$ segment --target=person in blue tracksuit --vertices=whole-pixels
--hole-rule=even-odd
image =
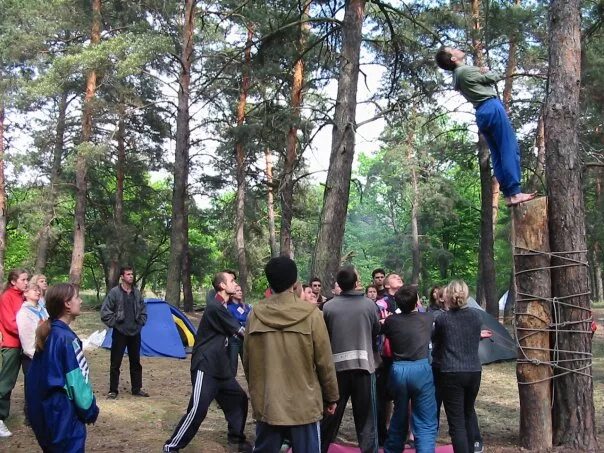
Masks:
[[[80,314],[81,301],[76,287],[71,284],[59,284],[49,288],[46,294],[46,307],[50,318],[38,327],[36,334],[36,351],[29,369],[25,392],[31,425],[40,446],[45,453],[76,453],[85,451],[86,433],[86,424],[95,423],[99,412],[89,379],[89,368],[83,353],[81,341],[68,325]]]
[[[227,303],[227,309],[235,319],[242,327],[246,326],[248,316],[252,309],[251,305],[244,302],[242,290],[240,285],[236,285],[236,290]],[[231,361],[231,365],[233,369],[233,373],[236,377],[238,366],[238,356],[243,360],[243,337],[233,337],[229,339],[229,356]]]

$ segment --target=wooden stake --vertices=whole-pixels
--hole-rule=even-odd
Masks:
[[[516,334],[520,344],[517,371],[520,405],[520,438],[522,447],[532,450],[544,450],[552,447],[551,388],[552,368],[548,363],[550,359],[550,339],[548,329],[552,318],[551,304],[548,300],[551,296],[550,256],[535,252],[549,252],[549,235],[546,197],[540,197],[512,208],[512,243],[514,250],[516,297]],[[526,362],[527,359],[535,362]]]

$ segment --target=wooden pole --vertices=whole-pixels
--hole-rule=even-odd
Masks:
[[[520,436],[522,447],[531,450],[546,450],[552,447],[551,389],[553,372],[550,364],[550,344],[549,327],[552,318],[551,309],[551,287],[549,245],[549,235],[546,197],[541,197],[512,208],[512,242],[514,253],[516,296],[516,308],[515,313],[516,333],[519,343],[517,371],[520,405]]]

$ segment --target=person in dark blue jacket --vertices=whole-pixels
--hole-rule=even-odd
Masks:
[[[25,393],[31,425],[40,446],[45,453],[76,453],[85,451],[86,433],[86,424],[95,423],[99,412],[89,379],[89,368],[83,353],[81,341],[68,325],[80,314],[81,300],[74,285],[65,283],[50,287],[46,294],[46,307],[50,318],[43,322],[36,331],[36,350],[27,377]]]
[[[227,303],[227,309],[239,324],[240,326],[245,327],[247,322],[247,319],[252,308],[251,305],[244,302],[242,290],[240,285],[236,285],[235,292],[231,297]],[[236,376],[238,367],[239,357],[243,360],[243,337],[236,336],[229,339],[229,355],[234,376]]]

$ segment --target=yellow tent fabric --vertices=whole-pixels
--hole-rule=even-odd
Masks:
[[[194,343],[194,335],[181,319],[173,315],[172,316],[174,321],[177,326],[182,333],[184,333],[186,340],[186,345],[189,347],[193,347]]]

